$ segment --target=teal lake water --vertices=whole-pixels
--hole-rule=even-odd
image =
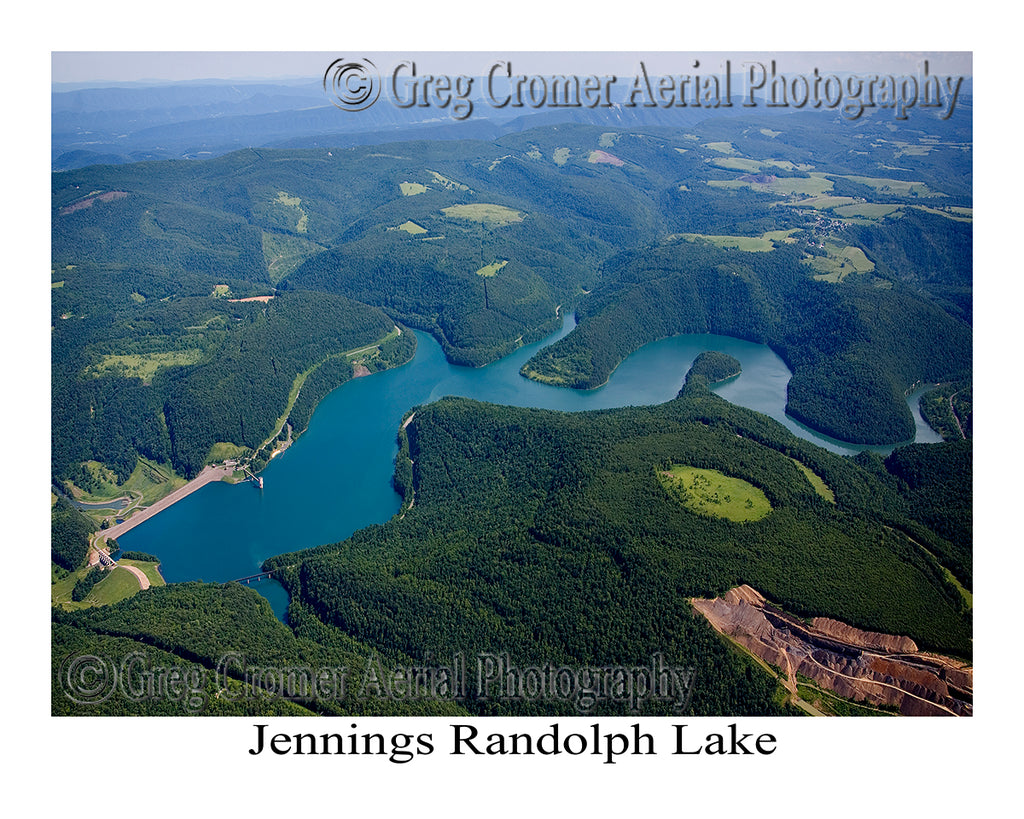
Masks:
[[[401,367],[349,382],[326,397],[316,409],[307,432],[263,470],[264,489],[251,484],[211,483],[120,537],[121,548],[151,553],[161,557],[161,570],[168,583],[190,580],[225,582],[256,573],[264,560],[274,555],[343,540],[360,528],[387,520],[400,509],[400,499],[391,486],[399,424],[409,408],[451,395],[508,405],[574,411],[663,403],[675,397],[694,358],[705,350],[720,350],[740,360],[743,374],[715,389],[724,399],[772,416],[797,435],[843,455],[866,449],[824,437],[785,416],[786,389],[791,373],[781,359],[766,346],[715,335],[683,335],[648,344],[625,360],[602,388],[584,392],[540,384],[519,376],[519,368],[540,348],[571,332],[575,322],[570,316],[557,334],[480,369],[450,365],[435,338],[419,332],[415,359]],[[252,586],[267,597],[280,618],[287,605],[287,594],[275,581],[262,581]],[[940,437],[923,422],[917,410],[917,398],[927,387],[907,397],[918,426],[918,442],[936,442]]]

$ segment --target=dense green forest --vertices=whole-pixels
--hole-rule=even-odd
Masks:
[[[739,583],[750,583],[789,610],[808,616],[826,614],[871,630],[910,635],[924,646],[969,656],[970,619],[955,588],[943,579],[939,562],[906,533],[913,532],[935,551],[942,538],[919,526],[916,501],[849,461],[799,441],[777,424],[716,398],[694,379],[677,400],[658,407],[571,414],[483,405],[464,399],[446,399],[419,409],[406,432],[416,503],[402,518],[361,531],[344,543],[270,559],[265,568],[279,570],[292,597],[325,623],[383,648],[440,653],[459,645],[467,650],[498,644],[518,655],[591,662],[598,658],[626,662],[672,645],[687,656],[677,637],[690,621],[687,597],[716,595]],[[746,525],[694,515],[673,502],[656,481],[655,470],[668,462],[718,470],[750,482],[766,494],[774,510],[762,520]],[[791,457],[815,471],[835,493],[835,506],[818,495]],[[970,498],[946,497],[963,514]]]
[[[737,376],[742,372],[741,363],[730,355],[716,351],[707,351],[698,355],[687,374],[687,382],[697,377],[703,377],[711,385]]]
[[[711,118],[686,128],[553,125],[487,140],[418,141],[349,148],[247,149],[212,159],[94,166],[52,174],[51,471],[55,487],[92,493],[124,485],[143,459],[182,477],[194,477],[216,453],[252,453],[285,421],[299,435],[326,394],[358,373],[346,352],[360,349],[359,374],[401,364],[416,352],[412,327],[433,333],[451,362],[482,366],[556,330],[567,311],[577,314],[576,329],[526,363],[523,375],[572,388],[597,388],[629,354],[648,342],[684,333],[719,333],[770,345],[792,370],[786,410],[796,419],[846,442],[897,443],[914,435],[905,395],[920,382],[944,385],[921,406],[949,442],[845,459],[797,439],[777,423],[714,397],[707,385],[738,372],[739,362],[717,353],[700,356],[678,398],[661,406],[572,414],[508,408],[449,398],[420,408],[402,431],[394,484],[405,497],[402,513],[349,539],[266,561],[291,595],[286,627],[253,590],[194,582],[150,589],[114,605],[52,614],[54,692],[70,655],[122,656],[139,649],[154,666],[189,663],[203,670],[203,714],[575,713],[567,703],[379,699],[283,697],[235,673],[219,697],[218,662],[229,651],[266,666],[346,667],[358,678],[378,659],[389,668],[500,649],[521,663],[644,665],[657,655],[697,673],[690,714],[782,714],[776,681],[692,616],[689,600],[748,582],[790,613],[833,617],[866,629],[909,635],[923,647],[970,658],[971,612],[957,583],[972,588],[971,441],[954,439],[952,417],[971,438],[972,302],[971,121],[918,118],[894,136],[889,121],[798,113],[764,122],[754,117]],[[772,511],[746,524],[693,513],[665,493],[656,471],[678,465],[719,471],[762,490]],[[61,497],[50,514],[54,574],[82,565],[92,525]],[[55,695],[53,713],[194,713],[186,703],[137,701],[118,692],[98,708]],[[819,478],[835,497],[823,497],[794,460]]]
[[[853,283],[838,287],[825,282],[809,281],[801,263],[801,251],[794,245],[783,245],[764,253],[751,253],[678,239],[655,248],[625,252],[606,262],[604,278],[610,281],[576,309],[580,322],[575,332],[539,353],[523,367],[523,374],[543,381],[581,388],[599,387],[625,357],[646,343],[679,332],[725,334],[771,345],[794,371],[789,386],[787,411],[794,417],[837,438],[858,443],[899,442],[913,437],[914,425],[903,395],[917,380],[936,381],[967,377],[971,368],[971,328],[930,301],[906,291],[891,291]]]
[[[87,518],[77,512],[72,504],[63,497],[58,497],[51,511],[51,556],[54,563],[63,569],[69,571],[76,569],[85,560],[89,544],[89,536],[95,528]]]

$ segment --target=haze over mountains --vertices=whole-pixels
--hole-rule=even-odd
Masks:
[[[733,108],[694,108],[652,109],[641,107],[585,108],[500,108],[483,104],[483,78],[476,78],[471,98],[478,102],[471,117],[457,122],[448,111],[433,107],[397,107],[384,93],[378,103],[360,112],[342,111],[330,103],[320,79],[229,82],[218,80],[171,83],[138,83],[92,87],[54,83],[51,98],[52,170],[68,170],[94,164],[113,164],[164,159],[206,158],[246,147],[304,148],[328,145],[338,147],[415,139],[495,139],[502,135],[557,122],[569,122],[619,127],[654,125],[684,127],[713,116],[748,113],[737,102]]]

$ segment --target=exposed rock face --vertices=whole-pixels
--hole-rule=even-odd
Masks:
[[[798,674],[846,699],[898,708],[904,715],[970,715],[972,711],[973,676],[969,666],[939,655],[921,653],[910,638],[864,631],[828,618],[816,618],[810,625],[773,607],[757,590],[745,585],[730,590],[722,597],[709,600],[695,599],[691,603],[719,632],[725,634],[756,656],[783,672],[787,688],[796,696]]]
[[[914,641],[907,637],[864,631],[835,620],[829,618],[817,617],[812,622],[814,629],[826,635],[846,643],[872,649],[878,649],[888,653],[916,653],[918,648]]]

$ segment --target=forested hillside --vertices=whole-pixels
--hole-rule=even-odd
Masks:
[[[807,616],[826,614],[870,630],[910,635],[923,646],[970,655],[970,622],[956,588],[944,581],[939,563],[905,534],[909,532],[933,548],[941,539],[918,524],[914,504],[850,461],[801,442],[775,423],[724,402],[694,383],[675,401],[658,407],[577,414],[515,409],[450,398],[419,409],[407,430],[408,447],[415,503],[401,519],[361,531],[344,543],[268,560],[267,569],[280,569],[291,596],[326,624],[386,649],[440,653],[459,645],[469,651],[496,644],[529,658],[626,662],[673,645],[680,653],[678,661],[696,660],[678,634],[690,631],[688,597],[713,596],[740,582],[752,584],[789,610]],[[754,524],[692,514],[665,491],[654,474],[672,463],[717,470],[747,481],[767,495],[772,512]],[[834,493],[834,505],[821,497],[792,459],[813,470]]]
[[[89,167],[52,175],[54,478],[71,479],[83,461],[98,460],[124,481],[140,455],[192,476],[218,440],[251,449],[283,410],[291,379],[348,342],[370,343],[373,328],[395,320],[435,333],[452,362],[480,366],[554,330],[561,310],[577,309],[578,330],[526,367],[529,376],[585,389],[602,383],[624,357],[647,341],[683,332],[718,332],[769,343],[791,366],[790,414],[841,440],[878,443],[906,440],[912,426],[901,396],[914,382],[969,378],[971,301],[970,123],[916,122],[899,143],[870,119],[857,127],[798,114],[774,119],[771,130],[736,116],[681,129],[610,131],[592,126],[551,126],[495,139],[406,142],[377,147],[277,151],[252,148],[201,162],[172,161]],[[325,325],[309,311],[330,293],[387,311],[388,318],[349,304]],[[305,323],[327,334],[299,351]],[[277,294],[281,306],[236,301]]]

